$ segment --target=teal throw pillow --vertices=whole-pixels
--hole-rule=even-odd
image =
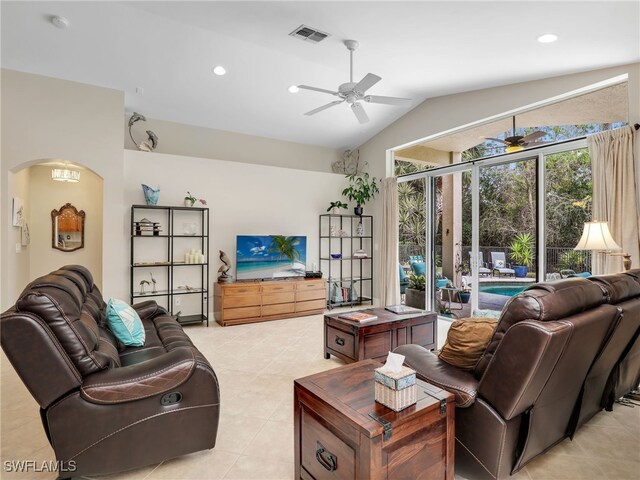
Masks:
[[[107,323],[113,334],[126,346],[143,346],[145,341],[145,331],[141,319],[135,310],[125,302],[113,298],[108,301],[106,309]]]
[[[415,262],[411,264],[412,269],[415,275],[425,275],[426,269],[426,263],[424,262]]]

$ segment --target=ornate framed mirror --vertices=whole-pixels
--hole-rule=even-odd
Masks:
[[[58,210],[51,210],[52,228],[52,248],[67,252],[74,251],[84,247],[84,230],[85,212],[82,210],[78,211],[73,205],[67,203]]]

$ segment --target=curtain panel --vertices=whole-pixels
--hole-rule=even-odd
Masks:
[[[634,144],[635,130],[631,125],[614,130],[606,131],[587,136],[587,143],[592,163],[593,195],[592,217],[594,221],[607,221],[612,236],[625,253],[631,254],[632,268],[640,267],[640,207],[639,202],[640,194],[636,180],[639,166],[634,163]],[[594,254],[592,268],[594,274],[605,274],[623,271],[622,257],[603,254]]]
[[[399,251],[398,238],[399,223],[398,214],[398,186],[397,177],[390,177],[383,180],[382,184],[383,196],[383,228],[381,244],[382,262],[381,260],[382,273],[381,298],[385,305],[395,305],[401,303],[400,293],[399,266],[398,249]]]

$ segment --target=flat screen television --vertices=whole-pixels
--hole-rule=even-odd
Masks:
[[[306,236],[260,235],[236,235],[236,280],[272,279],[304,276],[306,267]]]

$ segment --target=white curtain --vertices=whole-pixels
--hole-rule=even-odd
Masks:
[[[592,217],[594,221],[607,221],[612,236],[624,252],[631,255],[633,269],[640,267],[640,211],[638,186],[636,180],[639,166],[635,164],[633,156],[635,131],[633,127],[627,126],[615,130],[602,132],[588,136],[587,142],[592,163],[593,193]],[[623,271],[621,256],[611,256],[604,254],[595,254],[593,262],[593,274],[605,274]]]
[[[382,258],[381,262],[382,274],[381,297],[385,305],[395,305],[401,303],[400,294],[399,268],[398,249],[398,231],[399,227],[398,212],[398,186],[397,177],[390,177],[383,180],[382,184],[383,196],[382,242],[381,246]]]

